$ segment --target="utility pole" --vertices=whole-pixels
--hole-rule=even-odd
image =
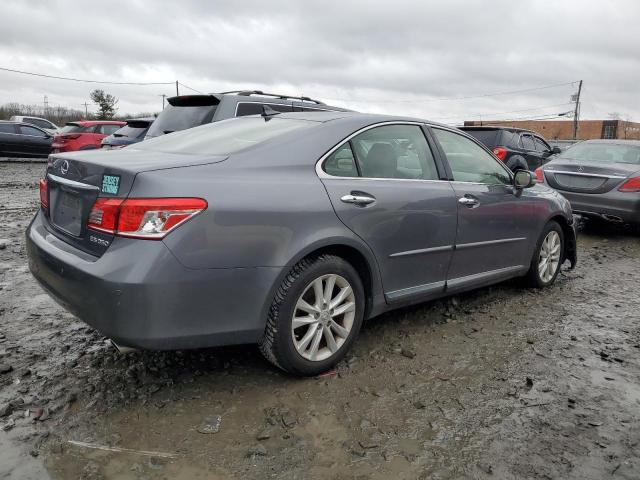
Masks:
[[[578,130],[579,114],[580,98],[582,85],[583,81],[581,80],[580,79],[579,84],[578,92],[576,97],[574,114],[573,127],[573,139],[575,140],[577,136]]]
[[[176,96],[179,96],[179,91],[178,82],[176,79]]]
[[[44,115],[46,118],[48,111],[48,100],[47,95],[44,95]]]
[[[85,103],[83,104],[85,107],[85,119],[88,119],[88,104],[85,100]]]
[[[160,94],[162,95],[158,95],[162,97],[162,110],[164,110],[165,106],[165,99],[167,95],[165,94]]]

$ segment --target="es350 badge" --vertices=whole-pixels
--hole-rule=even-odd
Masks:
[[[103,175],[102,180],[102,186],[101,190],[103,194],[104,193],[116,195],[118,193],[120,180],[120,176],[112,175]]]

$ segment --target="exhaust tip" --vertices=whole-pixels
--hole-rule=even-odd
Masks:
[[[117,344],[114,340],[109,340],[112,346],[121,354],[126,354],[137,351],[137,349],[132,347],[125,346]]]

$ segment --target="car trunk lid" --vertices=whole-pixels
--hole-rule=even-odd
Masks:
[[[97,256],[102,255],[110,245],[114,238],[112,234],[87,228],[87,222],[93,206],[98,198],[107,198],[122,199],[127,197],[138,173],[149,171],[193,166],[220,162],[225,160],[227,156],[204,156],[175,154],[128,149],[127,153],[116,150],[104,151],[82,152],[50,155],[46,175],[48,195],[47,217],[51,232],[66,242],[87,253]]]
[[[584,162],[568,162],[552,162],[544,167],[545,177],[550,187],[558,190],[581,193],[591,193],[596,194],[605,193],[619,186],[626,178],[637,170],[639,166],[629,164],[617,163],[606,165]]]

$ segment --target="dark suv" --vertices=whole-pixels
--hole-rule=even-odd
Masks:
[[[263,113],[263,105],[278,112],[329,111],[347,111],[341,108],[329,106],[320,101],[305,97],[295,97],[277,94],[266,93],[257,90],[249,91],[236,91],[208,94],[179,96],[168,98],[168,106],[162,111],[146,134],[145,139],[151,138],[176,131],[183,130],[207,123],[214,122],[230,118]]]
[[[471,135],[491,149],[498,159],[502,161],[513,171],[520,169],[533,171],[549,161],[549,157],[560,152],[558,147],[551,147],[546,140],[534,132],[527,130],[507,127],[489,126],[465,126],[459,128]]]

